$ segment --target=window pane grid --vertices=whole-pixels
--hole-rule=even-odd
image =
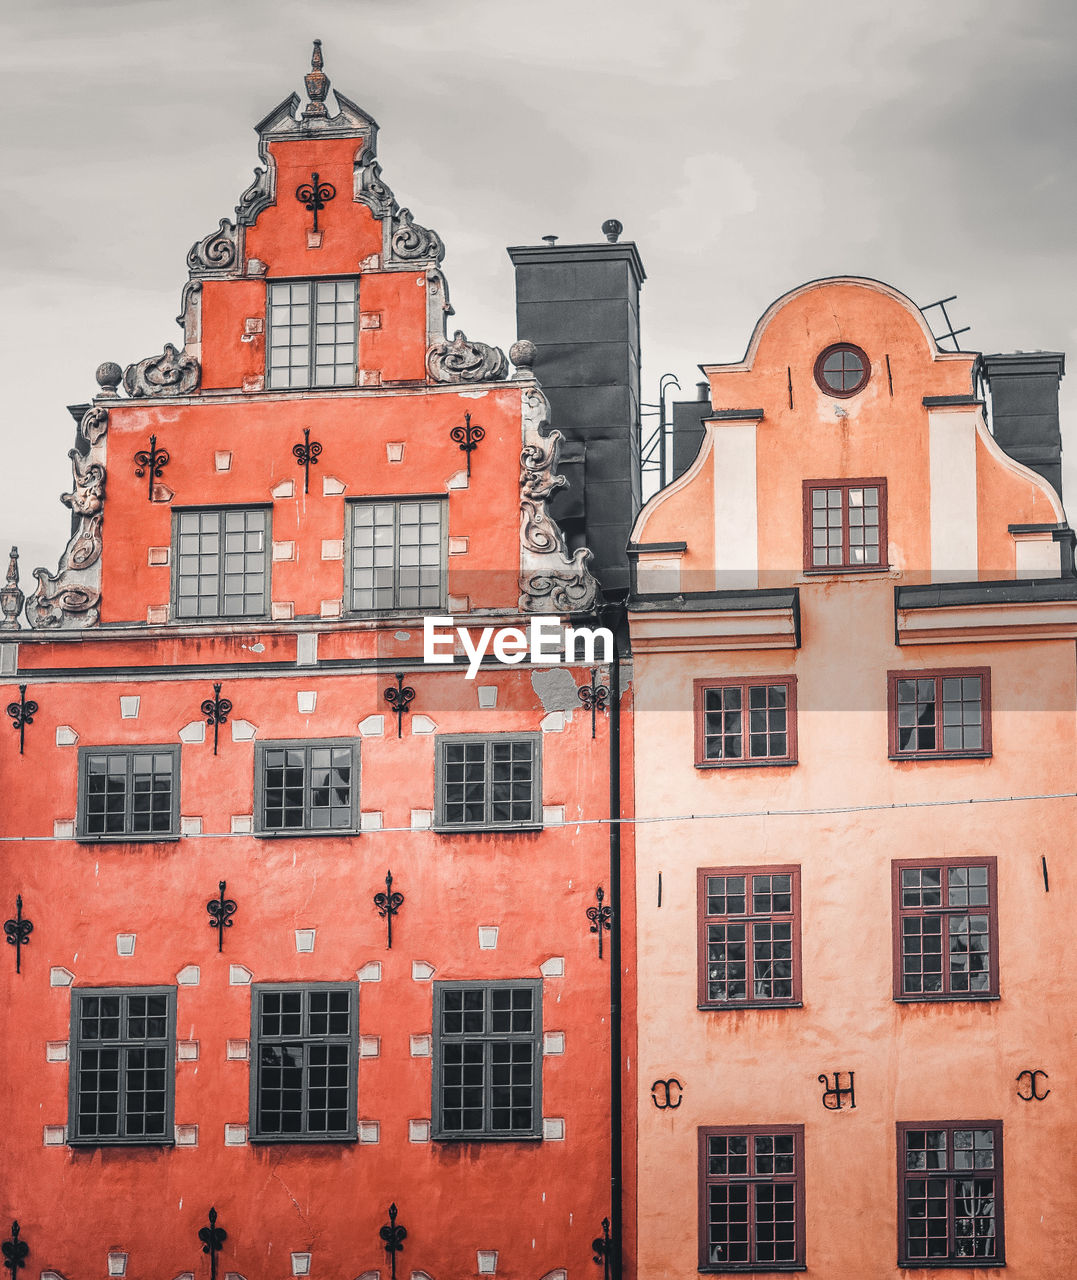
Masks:
[[[255,1095],[255,1124],[258,1137],[334,1139],[353,1136],[356,1123],[353,1062],[356,1051],[354,992],[349,988],[309,989],[258,990],[255,1026],[257,1075]]]
[[[514,826],[531,824],[537,820],[538,780],[536,745],[532,739],[449,740],[438,743],[440,768],[438,797],[440,822],[447,827]]]
[[[436,1025],[439,1058],[436,1105],[441,1137],[505,1137],[537,1135],[538,1123],[539,1053],[539,991],[537,985],[506,986],[480,984],[438,989],[438,1015]]]
[[[352,503],[351,582],[350,609],[363,611],[436,608],[441,604],[444,578],[443,549],[444,501],[434,500],[367,501]]]
[[[700,712],[702,760],[729,763],[791,761],[793,744],[792,705],[791,685],[785,682],[747,683],[741,684],[730,683],[703,687]]]
[[[798,1132],[746,1133],[706,1130],[703,1149],[704,1223],[705,1238],[701,1243],[701,1266],[719,1268],[784,1267],[803,1263],[799,1142]]]
[[[290,744],[266,744],[259,747],[261,768],[261,830],[268,832],[305,831],[309,832],[353,830],[355,825],[355,766],[353,746],[327,743],[294,743]]]
[[[994,994],[992,926],[995,908],[988,864],[972,864],[900,867],[898,883],[898,906],[900,926],[900,994],[944,998],[955,996],[982,996]]]
[[[178,618],[217,618],[261,616],[266,612],[268,513],[262,509],[232,509],[177,513],[175,527],[175,611]]]
[[[903,1231],[904,1262],[989,1259],[1001,1261],[998,1226],[1001,1216],[998,1181],[1001,1126],[993,1123],[985,1127],[956,1124],[929,1128],[902,1126]]]
[[[776,1003],[791,1003],[798,998],[794,954],[799,926],[794,903],[794,870],[775,872],[702,874],[703,918],[701,1004],[717,1008],[734,1004],[766,1005]]]
[[[894,753],[914,755],[985,752],[986,746],[984,677],[980,675],[892,675],[891,736]]]
[[[806,567],[817,569],[841,569],[874,568],[882,566],[885,491],[882,486],[855,482],[808,488],[807,509],[809,541]]]
[[[104,996],[75,993],[73,1006],[74,1060],[72,1141],[160,1142],[170,1140],[171,1065],[175,1047],[170,1025],[173,994],[164,992],[150,994],[133,992]]]
[[[267,385],[272,389],[299,387],[325,387],[355,385],[357,357],[357,281],[351,280],[306,281],[269,284],[269,303]]]
[[[122,748],[113,750],[85,751],[80,756],[83,790],[79,815],[81,835],[92,837],[115,836],[125,838],[171,834],[174,830],[178,765],[178,753],[172,748],[163,750]]]

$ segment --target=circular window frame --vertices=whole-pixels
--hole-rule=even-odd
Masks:
[[[840,399],[850,398],[860,393],[866,386],[872,375],[871,362],[862,348],[849,342],[840,342],[832,344],[820,352],[815,362],[813,371],[815,380],[818,386],[826,395]],[[861,362],[863,369],[862,376],[853,388],[841,390],[837,389],[829,384],[826,380],[823,367],[826,360],[837,352],[849,352],[856,356]]]

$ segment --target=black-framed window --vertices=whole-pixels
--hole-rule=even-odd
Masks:
[[[542,1130],[541,1105],[541,1039],[542,1035],[541,980],[434,983],[434,1042],[433,1137],[445,1139],[505,1139],[541,1137]]]
[[[442,607],[446,594],[447,516],[445,499],[432,497],[364,499],[350,502],[349,609],[361,612],[384,610],[422,610]]]
[[[911,1268],[953,1266],[999,1267],[1005,1263],[1004,1243],[1002,1121],[898,1123],[899,1266]]]
[[[437,738],[436,778],[436,826],[447,831],[537,827],[541,825],[541,740],[538,734],[514,735],[501,734],[488,736],[464,735],[442,735]]]
[[[260,834],[345,833],[358,831],[359,745],[351,740],[296,741],[258,742],[255,757],[256,829]]]
[[[241,618],[265,616],[269,610],[270,558],[270,512],[268,508],[229,507],[176,511],[173,517],[173,615],[177,618]]]
[[[699,1270],[706,1272],[767,1272],[804,1269],[805,1260],[803,1125],[706,1126],[699,1129]]]
[[[86,747],[79,750],[78,838],[86,840],[154,840],[178,835],[180,751],[179,745],[128,747]]]
[[[355,386],[357,376],[358,281],[351,278],[271,282],[268,287],[267,387],[271,389]]]
[[[250,1135],[252,1141],[330,1141],[355,1139],[357,1130],[358,990],[356,984],[329,983],[325,984],[255,984],[252,989],[252,1051]]]
[[[173,1144],[173,1128],[176,990],[170,987],[138,988],[72,988],[71,1062],[68,1140],[71,1145]]]

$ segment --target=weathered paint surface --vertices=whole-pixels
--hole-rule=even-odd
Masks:
[[[991,1118],[1004,1122],[1006,1273],[1034,1280],[1065,1280],[1077,1255],[1077,1169],[1071,1145],[1059,1139],[1074,1123],[1073,998],[1068,973],[1069,899],[1077,888],[1071,849],[1076,828],[1073,799],[1026,799],[1073,791],[1075,673],[1071,617],[1061,639],[976,633],[977,611],[940,643],[897,645],[894,586],[949,577],[986,580],[1015,577],[1015,544],[1007,526],[1061,520],[1059,501],[1037,477],[999,453],[975,406],[924,407],[923,397],[969,397],[972,356],[936,352],[914,307],[884,285],[841,280],[805,286],[775,304],[761,322],[741,365],[708,367],[714,409],[763,409],[757,432],[756,493],[759,585],[800,590],[801,647],[690,647],[637,606],[631,617],[635,648],[638,964],[638,1264],[640,1276],[692,1277],[698,1270],[699,1126],[799,1124],[804,1125],[807,1274],[822,1277],[898,1277],[897,1250],[896,1122]],[[981,1002],[898,1003],[893,1000],[892,861],[936,857],[997,857],[1000,998]],[[798,864],[802,880],[803,1004],[798,1009],[697,1009],[697,869]],[[887,672],[944,667],[990,668],[993,740],[990,759],[888,760]],[[797,677],[798,763],[752,768],[695,768],[692,682],[702,677]],[[802,481],[883,476],[888,485],[889,571],[812,575],[803,571]],[[710,591],[730,585],[716,569],[712,511],[722,509],[731,477],[711,462],[728,420],[711,422],[695,468],[644,507],[632,537],[637,544],[689,543],[680,560],[680,589]],[[811,376],[817,353],[836,340],[855,343],[869,355],[873,375],[861,395],[844,400],[823,395]],[[968,470],[959,476],[932,467],[933,415],[963,420]],[[978,550],[978,563],[932,561],[938,525],[959,493],[966,524],[956,532]],[[856,1110],[825,1111],[819,1076],[855,1071]],[[1016,1076],[1034,1067],[1048,1072],[1052,1094],[1043,1102],[1020,1101]],[[679,1109],[653,1106],[650,1083],[673,1076],[685,1086]],[[687,603],[700,635],[707,602]],[[1045,892],[1041,858],[1047,859],[1051,892]],[[729,493],[728,501],[747,511],[743,494]]]
[[[561,669],[572,709],[550,721],[527,668],[487,667],[473,683],[457,671],[422,667],[422,617],[344,617],[348,498],[437,494],[447,500],[448,612],[505,625],[519,622],[521,396],[534,386],[527,379],[437,386],[425,373],[431,289],[442,285],[423,268],[381,270],[382,224],[351,198],[357,142],[313,132],[301,140],[269,143],[279,196],[246,231],[246,257],[267,265],[267,279],[358,275],[361,317],[356,387],[272,393],[244,386],[265,375],[265,280],[207,277],[201,287],[201,391],[181,398],[100,399],[109,412],[101,628],[18,633],[17,667],[0,690],[5,704],[25,682],[40,707],[19,755],[17,734],[0,736],[5,797],[1,821],[4,904],[20,893],[35,928],[18,977],[5,979],[9,1112],[1,1141],[9,1177],[6,1209],[31,1247],[32,1274],[103,1275],[109,1249],[129,1254],[128,1276],[208,1275],[197,1234],[212,1204],[228,1234],[220,1269],[251,1279],[289,1274],[289,1253],[310,1251],[313,1275],[389,1274],[380,1231],[393,1201],[408,1234],[397,1272],[443,1278],[475,1274],[477,1250],[497,1250],[499,1277],[590,1274],[592,1242],[609,1207],[609,952],[601,962],[585,914],[608,870],[609,713],[598,714],[596,736],[575,694],[590,670]],[[553,1038],[540,1066],[545,1139],[471,1142],[421,1140],[412,1122],[430,1122],[433,981],[541,978],[543,1030]],[[71,1038],[71,985],[77,987],[166,985],[177,988],[177,1041],[192,1042],[175,1068],[175,1122],[194,1145],[67,1147],[69,1065],[55,1047]],[[357,982],[359,1142],[249,1144],[250,1065],[235,1044],[251,1037],[251,982]],[[173,507],[269,505],[272,616],[224,624],[169,621]],[[435,804],[435,744],[438,733],[532,732],[542,741],[541,830],[442,835],[428,829]],[[267,838],[251,834],[258,741],[333,738],[360,743],[362,834]],[[76,842],[78,750],[91,745],[180,744],[180,836],[167,842]],[[337,187],[319,248],[308,248],[309,215],[292,192],[314,170]],[[152,502],[132,460],[153,433],[171,456]],[[222,879],[239,906],[220,955],[205,907]],[[217,680],[233,706],[216,754],[200,708]],[[373,901],[389,870],[405,901],[394,923],[392,950]],[[399,669],[416,693],[400,735],[385,694]],[[323,448],[306,493],[292,450],[306,427]],[[469,412],[486,433],[470,467],[449,433]],[[313,950],[297,950],[296,930],[315,930]],[[117,934],[135,935],[133,954],[118,956]],[[121,715],[121,698],[139,697],[137,717]],[[479,928],[497,928],[496,947],[480,946]]]

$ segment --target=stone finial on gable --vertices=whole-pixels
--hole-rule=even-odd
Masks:
[[[306,90],[310,100],[303,112],[303,119],[328,118],[328,112],[325,102],[331,80],[324,74],[320,39],[314,39],[313,44],[311,70],[304,78]]]

